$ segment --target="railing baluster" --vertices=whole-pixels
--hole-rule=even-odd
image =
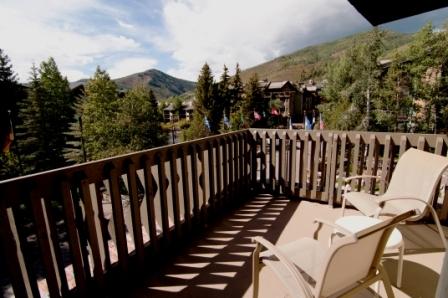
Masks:
[[[323,190],[322,201],[329,202],[330,200],[330,189],[332,186],[330,185],[331,167],[332,166],[331,161],[332,154],[333,140],[333,133],[329,131],[328,136],[328,140],[325,144],[326,148],[326,151],[324,148],[325,155],[322,156],[322,164],[323,162],[322,170],[321,181],[325,181],[324,189]]]
[[[188,146],[183,146],[181,150],[181,163],[182,185],[183,198],[184,210],[184,221],[186,228],[186,232],[188,235],[191,231],[192,226],[191,225],[191,215],[190,192],[189,174],[188,165],[188,160],[187,162],[188,154]]]
[[[269,179],[269,187],[270,191],[275,192],[276,182],[276,146],[277,138],[276,140],[277,135],[276,131],[272,131],[274,132],[270,135],[270,154]]]
[[[286,181],[286,141],[287,143],[286,134],[287,136],[286,131],[283,131],[279,136],[280,147],[279,158],[279,181],[278,186],[276,191],[278,192],[283,191],[281,192],[285,193]]]
[[[145,161],[144,173],[145,185],[145,192],[147,211],[149,230],[150,242],[153,249],[156,254],[159,250],[159,243],[157,235],[157,231],[155,207],[154,201],[155,197],[155,182],[152,173],[151,168],[154,161],[154,156],[152,155],[147,159]]]
[[[292,132],[292,136],[290,146],[290,171],[289,190],[289,194],[291,195],[295,195],[296,174],[297,164],[297,134],[296,132]]]
[[[137,181],[136,166],[132,162],[128,164],[127,172],[127,176],[129,188],[130,205],[132,218],[133,233],[135,249],[137,257],[137,266],[140,272],[143,268],[144,254],[144,250],[142,229],[142,225],[140,209],[140,202],[137,185]]]
[[[112,206],[112,210],[116,242],[119,264],[124,274],[128,272],[128,254],[126,234],[125,227],[125,222],[123,212],[123,208],[121,196],[119,183],[120,175],[117,169],[114,167],[109,171],[110,187],[110,194]]]
[[[61,282],[59,269],[57,265],[55,247],[52,242],[45,202],[43,197],[38,194],[36,190],[32,190],[31,193],[31,205],[36,226],[38,240],[41,251],[42,262],[46,273],[46,280],[48,287],[50,297],[61,297]]]
[[[402,135],[400,139],[399,158],[400,157],[401,157],[404,152],[408,149],[409,144],[408,139],[406,135]]]
[[[73,270],[78,294],[81,296],[85,296],[87,291],[86,280],[86,276],[83,267],[83,262],[80,241],[78,233],[76,228],[75,213],[72,196],[70,192],[70,186],[68,181],[63,180],[61,184],[61,191],[65,222],[67,230],[70,253]],[[107,249],[108,252],[108,246]]]
[[[387,190],[386,186],[387,186],[391,176],[392,170],[393,159],[394,145],[393,141],[390,135],[386,135],[385,139],[384,152],[382,162],[381,176],[380,187],[379,192],[380,190],[380,194],[382,194]]]
[[[262,131],[261,136],[261,149],[260,168],[260,173],[261,183],[263,186],[267,185],[268,170],[267,159],[267,132],[263,131]]]
[[[169,214],[167,198],[168,180],[167,182],[165,163],[166,155],[166,151],[160,153],[157,158],[157,174],[159,189],[160,205],[161,219],[162,223],[163,239],[165,247],[167,247],[171,242],[171,236],[169,222]]]
[[[369,151],[367,163],[367,175],[376,175],[377,170],[378,158],[378,143],[375,134],[371,134],[373,135],[370,135],[369,146]],[[376,179],[368,179],[365,185],[365,190],[369,193],[374,193]]]
[[[208,176],[205,180],[206,187],[209,191],[209,206],[212,216],[217,209],[216,203],[215,182],[215,166],[214,149],[214,145],[212,140],[211,140],[207,142],[208,154]]]
[[[351,176],[355,176],[361,174],[362,172],[362,165],[360,168],[360,162],[361,156],[359,155],[363,155],[363,153],[361,147],[361,142],[362,142],[360,134],[356,134],[355,137],[355,145],[353,157],[352,171]],[[357,179],[357,185],[355,186],[356,181],[354,179],[351,183],[352,188],[353,188],[358,191],[360,190],[361,184],[361,179]]]
[[[28,274],[21,244],[19,238],[17,228],[12,210],[13,209],[0,205],[0,244],[2,245],[2,249],[6,256],[4,260],[6,264],[10,279],[14,292],[15,297],[40,297],[37,287],[36,280]]]
[[[170,183],[171,189],[172,199],[174,223],[175,232],[177,239],[180,239],[182,235],[181,222],[179,190],[179,179],[177,161],[177,148],[173,148],[170,152],[170,177],[171,185]]]
[[[302,154],[301,164],[302,170],[301,178],[302,178],[301,182],[300,195],[302,197],[306,197],[308,192],[308,174],[309,158],[308,153],[309,149],[310,136],[309,132],[305,132],[305,135],[303,141],[303,148],[301,148]]]
[[[223,186],[223,199],[224,203],[228,204],[229,198],[229,192],[230,192],[229,188],[229,184],[228,163],[229,165],[228,158],[228,146],[227,137],[222,138],[222,156]]]
[[[347,147],[347,135],[346,133],[342,133],[341,138],[341,147],[339,163],[339,168],[337,184],[337,190],[336,203],[340,204],[342,201],[342,192],[344,184],[343,180],[346,176],[346,167],[345,163]]]
[[[335,195],[336,177],[337,162],[338,144],[339,135],[336,133],[333,134],[332,146],[330,163],[330,167],[329,176],[330,176],[328,188],[329,189],[328,196],[328,201],[329,205],[333,206],[334,204]]]
[[[312,186],[311,197],[313,198],[317,198],[318,196],[318,190],[320,193],[320,189],[318,189],[319,170],[323,169],[322,165],[325,161],[320,162],[320,156],[322,140],[322,134],[319,132],[316,133],[316,138],[315,145],[313,151],[314,154],[311,154],[311,160],[313,160],[313,170],[311,176],[312,174]],[[320,182],[320,187],[322,186],[322,182]],[[323,179],[322,175],[320,179]]]

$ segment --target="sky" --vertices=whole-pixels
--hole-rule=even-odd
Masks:
[[[92,76],[97,66],[108,71],[113,79],[154,68],[179,78],[195,81],[203,64],[207,62],[217,77],[226,63],[232,75],[237,62],[243,70],[307,46],[329,41],[358,32],[369,30],[373,27],[345,0],[140,0],[0,0],[0,47],[8,55],[20,81],[27,82],[32,64],[38,65],[50,57],[54,58],[62,74],[72,81]],[[404,32],[414,32],[430,19],[436,27],[440,25],[443,19],[448,18],[448,8],[404,20],[387,24],[383,27]]]

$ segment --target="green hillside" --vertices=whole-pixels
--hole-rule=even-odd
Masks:
[[[367,36],[367,31],[330,42],[304,48],[290,54],[282,56],[270,61],[251,68],[247,69],[242,72],[242,78],[245,82],[256,72],[260,79],[267,79],[273,81],[281,81],[285,80],[296,81],[303,81],[311,78],[317,80],[321,80],[324,76],[326,71],[327,65],[342,55],[345,51],[351,47],[357,42],[361,43]],[[384,43],[386,50],[384,58],[391,57],[393,52],[397,49],[402,49],[412,38],[412,34],[406,34],[388,31],[384,35]]]
[[[127,90],[137,85],[142,84],[147,86],[152,89],[155,95],[158,100],[163,100],[170,97],[179,95],[191,91],[195,88],[195,83],[190,81],[179,79],[155,69],[151,69],[146,71],[130,75],[122,78],[114,79],[117,84],[119,89],[123,90]],[[72,89],[80,85],[87,83],[88,79],[83,79],[69,84]]]

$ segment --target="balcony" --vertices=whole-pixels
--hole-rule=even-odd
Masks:
[[[250,129],[112,158],[0,182],[0,235],[1,239],[0,280],[5,295],[20,297],[99,296],[141,297],[152,296],[207,297],[211,296],[228,297],[250,296],[252,236],[261,235],[274,242],[283,243],[298,237],[313,235],[312,220],[317,217],[333,220],[338,218],[342,192],[341,178],[355,174],[378,174],[387,182],[357,181],[351,187],[373,193],[383,193],[398,158],[409,146],[447,156],[448,142],[447,136],[387,133]],[[443,247],[432,224],[400,226],[406,241],[403,287],[395,290],[399,297],[433,297],[442,263]],[[263,270],[261,278],[261,294],[266,297],[285,296],[283,288],[269,271]],[[434,205],[443,224],[448,216],[448,194],[443,180]],[[394,284],[396,257],[386,258],[386,267]],[[327,241],[330,231],[321,230],[320,241]],[[374,295],[367,290],[366,297]]]

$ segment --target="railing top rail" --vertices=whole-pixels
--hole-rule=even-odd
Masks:
[[[148,149],[140,151],[112,157],[69,166],[56,169],[0,181],[0,202],[4,201],[8,190],[16,189],[20,185],[25,185],[46,183],[50,180],[63,176],[67,179],[71,179],[87,173],[90,179],[100,179],[103,175],[105,169],[114,167],[121,168],[125,163],[132,162],[139,165],[145,158],[152,157],[160,157],[159,153],[179,150],[193,146],[204,147],[212,141],[228,140],[232,140],[232,137],[243,135],[250,131],[246,129],[237,131],[226,133],[185,142]]]

